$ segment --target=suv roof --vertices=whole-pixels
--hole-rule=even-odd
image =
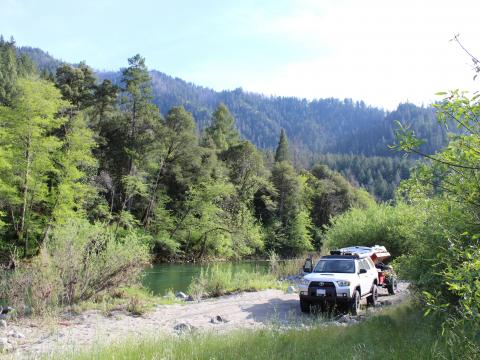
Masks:
[[[352,259],[350,260],[358,259],[358,256],[352,255],[325,255],[327,256],[323,256],[319,259]]]

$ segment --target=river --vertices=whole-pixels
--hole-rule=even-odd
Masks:
[[[206,269],[210,266],[217,266],[224,271],[237,272],[237,271],[258,272],[266,272],[268,269],[268,261],[244,261],[242,262],[230,262],[210,264],[188,263],[164,263],[156,264],[146,270],[143,275],[142,282],[144,286],[150,290],[156,295],[164,295],[170,288],[174,291],[181,291],[186,292],[193,277],[198,276],[202,269]]]

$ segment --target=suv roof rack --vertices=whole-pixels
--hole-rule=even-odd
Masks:
[[[338,255],[351,256],[355,258],[359,258],[359,255],[356,253],[348,252],[340,250],[331,250],[330,253],[330,255]]]

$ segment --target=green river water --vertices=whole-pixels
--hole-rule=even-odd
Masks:
[[[144,286],[151,290],[156,295],[164,295],[167,290],[180,291],[186,292],[193,277],[198,276],[202,269],[207,269],[207,267],[217,266],[223,271],[238,272],[236,271],[259,272],[266,272],[268,269],[268,261],[244,261],[242,262],[209,264],[179,263],[167,263],[155,264],[144,272],[142,280]]]

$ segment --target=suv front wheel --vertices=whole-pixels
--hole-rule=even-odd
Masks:
[[[367,305],[374,306],[377,304],[378,294],[378,289],[376,284],[373,284],[372,287],[371,291],[371,295],[367,297]]]
[[[304,300],[300,300],[300,307],[302,312],[305,313],[310,313],[310,304],[309,302]]]
[[[357,290],[356,289],[350,303],[349,309],[352,315],[357,315],[359,311],[360,307],[360,300],[361,296],[359,291]]]

